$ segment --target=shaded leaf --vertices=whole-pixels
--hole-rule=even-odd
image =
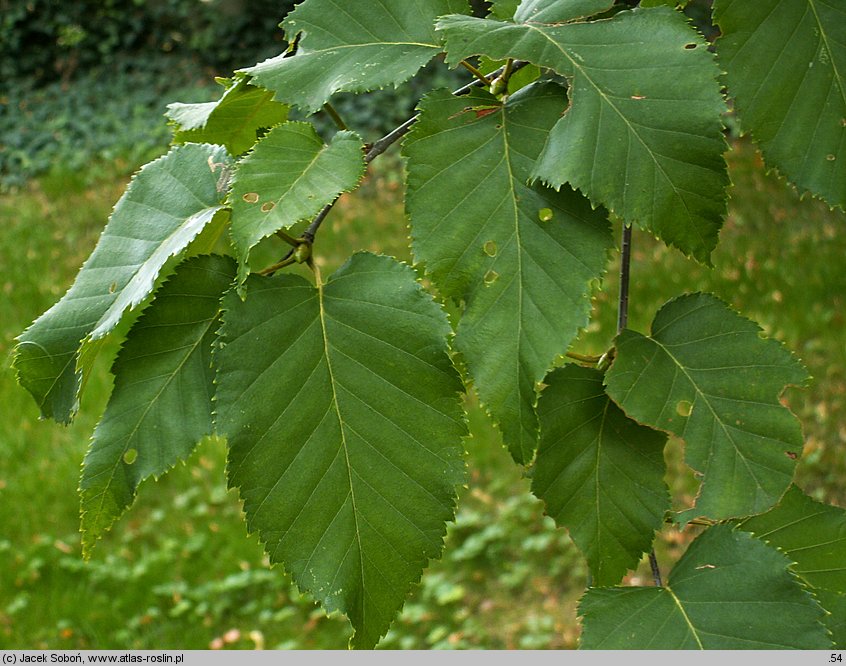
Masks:
[[[723,153],[727,147],[722,134],[721,113],[726,109],[717,80],[719,72],[701,37],[689,27],[684,16],[666,7],[623,12],[607,20],[562,25],[514,24],[460,16],[445,17],[437,24],[445,36],[448,62],[454,63],[473,54],[483,54],[495,58],[515,57],[552,69],[569,78],[571,107],[553,128],[532,175],[555,187],[568,183],[624,219],[634,222],[701,261],[708,262],[725,214],[728,177]]]
[[[637,421],[673,433],[685,440],[687,464],[703,475],[703,484],[695,507],[679,515],[679,521],[699,516],[721,519],[760,513],[777,503],[792,481],[796,461],[803,448],[801,428],[794,415],[777,400],[785,386],[804,384],[808,373],[778,341],[762,338],[759,326],[737,314],[712,294],[691,294],[670,301],[655,315],[650,338],[626,329],[618,336],[616,358],[606,376],[607,390],[612,399]]]
[[[707,530],[694,541],[672,571],[665,587],[596,588],[588,590],[579,605],[583,628],[580,647],[591,649],[804,649],[809,650],[830,648],[830,639],[823,625],[824,611],[788,570],[790,562],[785,556],[742,531],[736,531],[725,525],[718,525]]]
[[[324,144],[311,124],[303,122],[291,122],[279,126],[270,131],[236,167],[230,196],[232,212],[231,234],[240,264],[239,275],[242,280],[249,271],[248,261],[250,250],[264,238],[281,229],[287,229],[300,221],[310,219],[340,194],[355,188],[363,175],[365,167],[362,141],[352,132],[342,131],[335,134],[328,144]]]
[[[829,613],[825,620],[825,625],[831,633],[832,637],[833,646],[839,649],[846,649],[846,593],[833,591],[825,589],[815,589],[814,594],[817,599],[825,610]]]
[[[846,593],[846,509],[817,502],[806,495],[796,486],[792,486],[784,496],[779,504],[766,513],[743,520],[738,523],[739,528],[753,533],[757,537],[782,550],[794,563],[794,571],[815,588],[826,589]]]
[[[760,145],[767,163],[777,168],[802,191],[809,191],[835,206],[846,208],[846,5],[840,0],[760,0],[752,3],[735,0],[717,0],[714,4],[714,19],[723,34],[717,42],[717,54],[725,71],[730,95],[735,99],[742,126],[749,131]]]
[[[114,328],[127,310],[134,308],[152,291],[156,277],[167,260],[184,249],[203,229],[221,208],[220,201],[225,194],[218,190],[219,174],[230,164],[225,150],[218,146],[187,144],[172,149],[168,154],[144,166],[119,200],[92,254],[84,264],[71,287],[61,300],[36,320],[18,339],[15,362],[19,382],[30,392],[40,407],[43,416],[64,422],[70,422],[78,406],[78,391],[98,346],[96,342]]]
[[[88,555],[95,542],[132,503],[138,486],[147,477],[160,475],[188,456],[202,438],[212,433],[211,398],[214,391],[211,355],[221,297],[234,280],[234,262],[229,258],[218,256],[199,256],[182,263],[171,278],[158,290],[152,302],[133,326],[114,364],[115,386],[85,459],[80,485],[84,552]]]
[[[258,130],[276,126],[287,119],[288,107],[273,100],[273,92],[250,85],[243,80],[229,87],[216,102],[194,104],[170,103],[166,115],[177,127],[174,133],[174,143],[203,142],[224,145],[232,156],[236,156],[248,150],[256,143]]]
[[[641,0],[639,4],[640,7],[652,7],[664,5],[674,8],[678,6],[687,4],[687,2],[683,0]]]
[[[491,4],[490,15],[501,20],[507,20],[512,19],[519,4],[520,4],[520,0],[493,0]]]
[[[449,329],[446,316],[416,282],[413,270],[386,257],[358,253],[320,289],[295,276],[248,277],[245,302],[232,292],[226,297],[221,337],[224,346],[218,355],[217,428],[229,440],[229,483],[240,490],[250,531],[257,529],[272,562],[282,562],[302,590],[308,590],[329,610],[347,613],[355,630],[353,646],[370,648],[383,636],[429,558],[440,556],[447,521],[454,519],[455,486],[465,480],[461,437],[467,433],[458,396],[463,386],[448,357],[446,339]]]
[[[338,2],[334,0],[304,0],[283,22],[288,40],[293,41],[297,34],[301,36],[296,56],[281,55],[244,70],[260,85],[274,91],[276,99],[299,107],[308,112],[318,111],[336,91],[363,92],[401,83],[410,78],[442,49],[434,30],[434,21],[439,15],[469,12],[467,0],[381,0],[377,2]]]
[[[603,213],[592,210],[587,199],[567,188],[557,192],[543,186],[526,184],[533,161],[540,152],[547,132],[567,102],[559,85],[532,85],[511,96],[505,105],[481,90],[459,98],[444,91],[432,93],[422,100],[420,118],[405,141],[403,150],[408,159],[407,203],[415,261],[422,262],[441,293],[465,303],[454,344],[462,354],[480,397],[502,431],[506,443],[516,462],[529,463],[537,446],[536,383],[542,380],[557,355],[564,353],[579,329],[587,323],[590,307],[591,282],[603,274],[611,237]]]
[[[846,510],[814,501],[793,485],[784,496],[778,505],[766,513],[737,522],[739,528],[752,533],[758,538],[782,551],[793,561],[792,570],[808,584],[821,604],[830,614],[825,622],[834,636],[835,645],[846,647]]]
[[[602,374],[594,369],[568,365],[549,374],[538,404],[541,429],[540,443],[532,477],[532,492],[546,504],[546,512],[562,527],[566,527],[574,541],[587,558],[595,585],[616,585],[628,570],[636,567],[642,554],[650,550],[655,531],[661,528],[665,511],[670,509],[669,491],[663,479],[666,469],[662,453],[667,436],[631,421],[605,394]]]

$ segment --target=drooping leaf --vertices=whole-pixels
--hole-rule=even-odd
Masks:
[[[708,262],[726,211],[727,170],[723,154],[726,148],[720,115],[726,109],[717,80],[719,72],[701,37],[688,26],[683,16],[667,7],[623,12],[607,20],[560,25],[516,24],[458,16],[444,17],[437,26],[445,34],[448,62],[454,63],[473,54],[484,54],[494,58],[515,57],[549,68],[569,78],[571,106],[552,130],[532,175],[557,188],[567,182],[627,221],[634,222],[701,261]]]
[[[226,194],[218,190],[219,176],[229,163],[225,150],[218,146],[187,144],[172,149],[168,154],[148,164],[136,175],[115,207],[110,219],[93,252],[62,299],[35,321],[18,339],[15,362],[19,382],[32,394],[44,416],[68,423],[77,409],[79,388],[97,347],[96,342],[115,327],[125,312],[140,303],[151,291],[158,273],[169,258],[184,249],[203,229],[221,208],[220,202]]]
[[[800,363],[775,340],[762,339],[759,326],[737,314],[711,294],[691,294],[670,301],[655,315],[650,338],[626,329],[618,336],[616,357],[605,378],[609,395],[630,417],[642,423],[676,434],[685,441],[687,464],[703,475],[703,484],[695,507],[679,515],[680,521],[699,516],[721,519],[760,513],[772,507],[789,487],[803,443],[800,425],[792,413],[777,400],[786,385],[802,385],[808,377]]]
[[[521,23],[562,23],[591,16],[606,10],[614,4],[614,0],[523,0],[514,15],[514,21]]]
[[[318,111],[336,91],[361,92],[398,85],[410,78],[442,49],[434,30],[434,21],[440,15],[469,12],[467,0],[380,0],[376,2],[337,2],[333,0],[305,0],[282,22],[290,42],[300,33],[299,48],[295,56],[278,56],[245,70],[259,85],[274,91],[276,99],[299,107],[308,112]]]
[[[740,521],[738,527],[753,534],[760,539],[784,552],[793,563],[791,569],[810,586],[821,605],[830,613],[826,623],[835,638],[835,645],[846,647],[846,510],[839,507],[816,502],[793,485],[784,496],[779,504],[766,513]]]
[[[199,441],[212,433],[211,398],[214,391],[211,355],[221,298],[234,279],[234,262],[226,257],[206,255],[192,258],[181,264],[173,275],[156,293],[153,301],[133,326],[114,364],[115,387],[86,456],[80,484],[84,551],[89,554],[96,541],[132,503],[138,486],[144,479],[162,474],[189,455]]]
[[[714,19],[723,34],[717,42],[717,54],[725,71],[730,95],[735,99],[741,124],[758,142],[768,163],[777,168],[802,191],[809,191],[834,206],[846,208],[846,5],[840,0],[760,0],[753,2],[718,0],[714,3]]]
[[[822,623],[824,611],[788,570],[790,562],[785,556],[744,532],[733,530],[727,525],[717,525],[707,530],[694,541],[672,571],[665,587],[593,588],[584,595],[579,607],[583,628],[580,647],[588,649],[717,649],[724,650],[747,649],[823,649],[831,646],[830,639]]]
[[[256,143],[258,130],[275,127],[287,119],[288,107],[273,100],[273,92],[239,81],[227,89],[218,101],[195,104],[170,103],[166,115],[178,128],[174,133],[174,143],[201,142],[224,145],[232,156],[237,156],[251,148]]]
[[[446,522],[454,517],[455,486],[465,479],[461,438],[466,432],[458,396],[462,386],[447,354],[448,319],[416,282],[413,270],[387,257],[358,253],[320,289],[295,276],[248,277],[245,302],[232,292],[225,300],[221,340],[225,345],[218,355],[217,428],[229,440],[229,484],[239,488],[250,530],[257,530],[273,562],[282,562],[302,590],[309,590],[328,610],[346,612],[355,629],[353,646],[371,648],[384,634],[428,560],[440,555]]]
[[[232,220],[231,235],[240,262],[239,277],[244,280],[249,270],[248,263],[250,250],[260,241],[278,230],[289,228],[298,222],[313,217],[340,194],[355,188],[363,175],[365,166],[362,141],[352,132],[342,131],[335,134],[328,144],[324,144],[311,124],[303,122],[290,122],[272,129],[246,157],[237,164],[233,179],[231,195]]]
[[[424,98],[419,119],[402,148],[409,161],[407,202],[415,260],[425,264],[426,271],[443,294],[465,303],[454,347],[461,352],[480,396],[497,423],[516,462],[530,462],[537,444],[536,384],[542,380],[557,355],[564,353],[580,327],[586,325],[590,309],[590,281],[601,277],[612,240],[603,213],[592,210],[587,200],[567,187],[558,192],[540,185],[526,185],[532,163],[542,148],[545,135],[567,103],[559,85],[532,85],[510,97],[504,107],[496,98],[481,91],[458,98],[442,90]]]
[[[662,453],[667,436],[633,422],[606,396],[600,371],[568,364],[552,372],[547,378],[538,405],[541,428],[541,437],[532,479],[532,492],[546,504],[546,512],[562,527],[566,527],[574,541],[587,558],[595,586],[616,585],[628,570],[635,568],[642,554],[650,550],[655,531],[661,527],[665,511],[670,509],[669,491],[663,479],[666,469]]]

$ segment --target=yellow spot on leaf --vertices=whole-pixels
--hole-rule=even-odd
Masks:
[[[676,406],[676,411],[680,416],[687,417],[691,415],[693,407],[692,403],[686,400],[680,400]]]

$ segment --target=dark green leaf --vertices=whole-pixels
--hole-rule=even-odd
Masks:
[[[446,339],[449,329],[446,316],[416,282],[413,270],[387,257],[358,253],[319,290],[299,277],[284,275],[272,278],[249,276],[244,303],[233,293],[226,297],[221,339],[225,345],[218,355],[217,428],[230,441],[229,480],[240,491],[250,531],[257,529],[273,562],[283,562],[301,589],[310,591],[329,611],[340,610],[348,615],[355,629],[353,646],[370,648],[383,636],[429,558],[440,556],[447,521],[454,517],[455,487],[465,479],[461,437],[466,434],[459,398],[462,385],[448,357]]]
[[[277,127],[261,140],[250,153],[237,164],[233,180],[231,195],[232,219],[231,234],[240,264],[239,275],[242,280],[249,271],[248,261],[251,248],[264,238],[281,229],[289,228],[298,222],[313,217],[340,194],[355,188],[363,175],[365,166],[362,141],[352,132],[343,131],[336,133],[328,144],[324,144],[310,123],[292,122]]]
[[[736,101],[741,123],[759,143],[766,160],[800,188],[821,197],[831,205],[846,208],[846,4],[841,0],[717,0],[714,4],[714,19],[723,33],[716,46],[721,65],[725,70],[730,94]]]
[[[739,528],[750,532],[760,539],[784,552],[793,562],[792,570],[808,584],[821,604],[831,614],[827,619],[827,625],[833,634],[835,645],[846,648],[846,509],[813,501],[794,485],[788,491],[777,506],[766,513],[739,522]]]
[[[846,510],[814,501],[793,485],[778,505],[766,513],[741,521],[738,526],[783,551],[794,563],[793,570],[815,588],[825,589],[846,593]]]
[[[136,175],[119,201],[95,249],[78,274],[73,285],[60,301],[35,321],[18,339],[15,361],[19,381],[34,397],[44,416],[68,423],[77,409],[79,388],[102,338],[114,328],[127,310],[134,308],[152,291],[156,277],[167,260],[184,249],[203,229],[221,208],[220,202],[226,194],[218,189],[219,180],[230,163],[224,149],[218,146],[187,144],[172,149],[168,154],[148,164]]]
[[[548,385],[541,395],[538,405],[541,428],[541,438],[532,479],[532,492],[545,502],[547,514],[554,518],[557,524],[568,529],[575,543],[586,556],[596,585],[613,585],[619,582],[626,572],[636,566],[642,554],[650,549],[655,531],[661,527],[665,511],[670,509],[669,491],[663,480],[666,469],[663,457],[665,435],[631,421],[605,394],[601,373],[593,369],[570,365],[552,372],[544,382]]]
[[[539,185],[526,185],[532,163],[541,150],[547,132],[567,104],[561,88],[553,84],[529,86],[509,98],[505,106],[484,91],[458,98],[444,91],[431,94],[421,103],[421,117],[403,145],[408,159],[408,207],[415,260],[424,263],[428,274],[444,294],[465,303],[454,345],[461,352],[481,398],[495,419],[516,462],[530,462],[537,444],[536,384],[542,380],[557,355],[564,353],[581,326],[586,325],[590,309],[591,281],[601,277],[612,238],[602,212],[593,211],[585,198],[566,187],[558,192]]]
[[[276,99],[295,105],[309,112],[318,111],[336,91],[360,92],[398,85],[411,77],[442,49],[434,30],[434,21],[439,15],[469,12],[467,0],[381,0],[377,2],[338,2],[334,0],[305,0],[288,17],[283,24],[289,41],[301,34],[298,51],[294,56],[278,56],[245,70],[259,85],[274,91]]]
[[[788,570],[790,562],[785,556],[744,532],[720,524],[707,530],[694,541],[672,571],[666,587],[601,588],[588,590],[579,606],[583,629],[580,647],[591,649],[716,649],[725,650],[748,649],[824,649],[831,646],[830,639],[823,625],[824,611]]]
[[[508,20],[512,18],[521,0],[493,0],[491,6],[490,15],[501,20]]]
[[[686,0],[640,0],[639,7],[654,7],[663,5],[675,8],[680,5],[688,4]]]
[[[189,455],[199,441],[212,432],[211,397],[214,391],[211,354],[221,296],[234,280],[235,266],[231,259],[218,256],[199,256],[182,263],[171,278],[158,290],[153,301],[133,326],[113,367],[115,387],[85,459],[81,481],[83,547],[87,555],[96,541],[131,504],[140,482],[151,476],[159,476]]]
[[[248,150],[256,143],[258,130],[272,127],[287,120],[288,107],[273,100],[273,92],[253,86],[241,81],[228,88],[218,101],[198,104],[170,103],[166,116],[177,126],[174,136],[174,143],[201,142],[224,145],[232,156],[236,156]]]
[[[727,177],[721,119],[725,106],[717,81],[719,72],[701,37],[688,26],[683,15],[664,7],[647,10],[624,11],[607,20],[561,25],[515,24],[458,16],[444,17],[438,25],[445,35],[450,64],[474,54],[484,54],[494,58],[515,57],[549,68],[569,78],[571,106],[552,130],[533,175],[556,187],[568,183],[624,219],[636,223],[701,261],[708,262],[725,213]]]
[[[829,614],[825,619],[825,623],[832,636],[833,646],[839,649],[846,649],[846,593],[838,592],[827,590],[816,589],[814,592],[815,596],[822,606]]]
[[[687,464],[703,474],[703,484],[695,507],[679,515],[682,521],[701,515],[721,519],[759,513],[773,507],[790,485],[797,459],[803,448],[801,428],[794,415],[777,400],[786,385],[802,385],[808,377],[800,363],[776,341],[762,338],[759,326],[729,309],[722,301],[709,294],[691,294],[670,301],[658,313],[653,321],[651,338],[626,329],[618,336],[616,358],[606,377],[608,394],[629,416],[642,423],[670,432],[685,440]]]

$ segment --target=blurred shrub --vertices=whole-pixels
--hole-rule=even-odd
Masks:
[[[39,88],[25,83],[10,87],[0,95],[0,192],[21,186],[31,178],[51,171],[83,174],[83,185],[96,176],[96,165],[122,160],[130,170],[164,149],[171,135],[163,116],[167,100],[177,97],[186,101],[202,101],[213,96],[214,82],[198,74],[191,65],[158,55],[125,57],[109,66],[94,68],[79,74],[71,87],[56,81]]]
[[[58,79],[68,80],[79,72],[116,63],[128,55],[170,53],[191,59],[221,75],[278,53],[283,44],[279,22],[294,4],[294,0],[79,0],[72,2],[61,2],[54,0],[0,0],[0,77],[9,87],[23,81],[39,86]]]

